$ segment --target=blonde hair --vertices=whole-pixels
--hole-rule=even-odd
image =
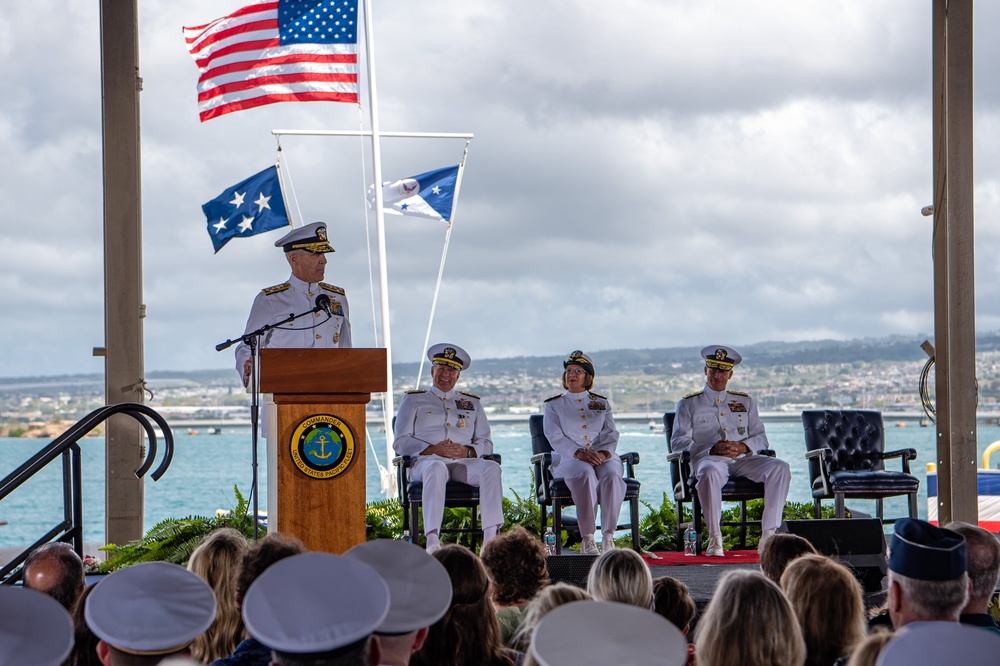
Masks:
[[[530,646],[535,628],[545,615],[555,608],[567,603],[594,599],[589,593],[577,587],[566,583],[558,582],[544,588],[528,603],[522,622],[517,631],[510,641],[511,647],[525,653],[526,657],[523,666],[534,666],[535,663],[530,653]]]
[[[215,593],[217,604],[216,618],[209,629],[195,639],[191,646],[191,657],[202,663],[208,663],[232,654],[243,637],[244,629],[240,610],[236,601],[236,591],[238,571],[243,554],[249,547],[247,540],[239,531],[231,528],[221,528],[206,536],[192,554],[188,563],[188,570],[205,580]]]
[[[734,663],[743,666],[802,666],[805,658],[805,644],[792,608],[778,586],[758,571],[738,570],[724,574],[703,617],[699,621],[694,634],[698,666],[729,666]]]
[[[843,565],[823,555],[804,555],[792,561],[781,576],[781,586],[794,610],[806,644],[807,654],[806,665],[829,664],[846,655],[865,638],[867,631],[866,615],[861,587],[854,575]]]
[[[629,549],[614,549],[603,552],[594,563],[588,575],[587,590],[595,599],[629,604],[649,610],[653,610],[653,583],[649,569],[638,553]]]
[[[883,647],[894,637],[894,633],[885,628],[881,627],[876,629],[860,643],[856,646],[847,663],[847,666],[875,666],[876,662]]]

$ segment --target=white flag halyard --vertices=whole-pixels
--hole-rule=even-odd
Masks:
[[[384,212],[399,215],[409,215],[450,222],[452,217],[458,187],[461,165],[455,165],[438,169],[392,182],[384,182],[382,190]],[[375,193],[373,185],[368,191],[368,200],[371,207],[375,206]]]

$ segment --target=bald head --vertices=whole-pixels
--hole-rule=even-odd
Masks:
[[[83,561],[68,543],[57,542],[44,545],[32,552],[25,561],[22,571],[22,579],[24,587],[47,594],[69,610],[86,586]]]

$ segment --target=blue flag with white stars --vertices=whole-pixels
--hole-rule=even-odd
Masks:
[[[383,183],[383,207],[385,212],[395,214],[416,216],[445,221],[450,221],[452,212],[459,168],[458,164],[395,181]],[[370,206],[374,207],[375,202],[373,186],[369,191],[368,199]]]
[[[277,167],[272,166],[225,190],[220,195],[201,206],[207,220],[207,229],[217,253],[231,238],[252,236],[290,225],[281,190]]]

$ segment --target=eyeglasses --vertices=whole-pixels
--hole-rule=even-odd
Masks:
[[[565,374],[572,375],[579,375],[586,374],[586,371],[581,369],[567,369],[566,371],[565,369]]]

